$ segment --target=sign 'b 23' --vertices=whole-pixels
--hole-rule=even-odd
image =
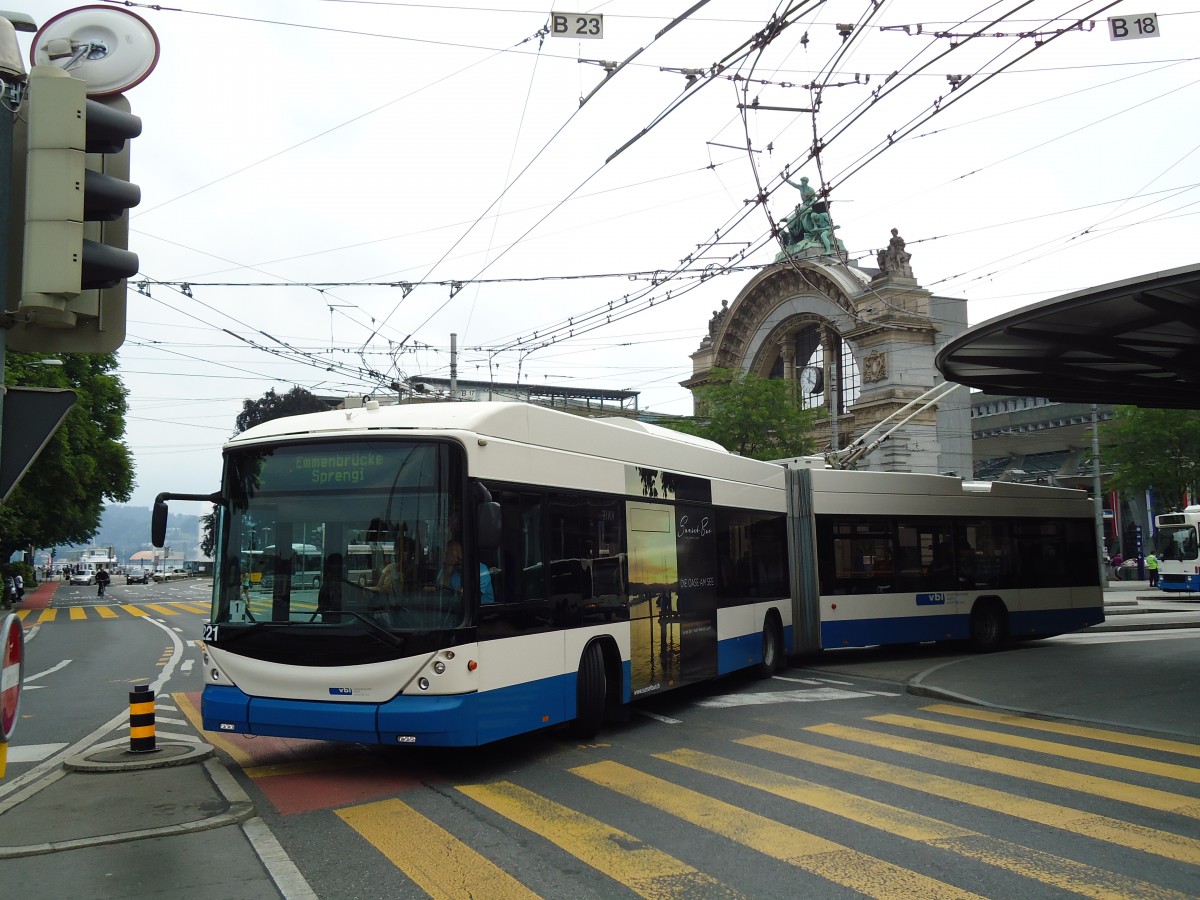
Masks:
[[[580,39],[603,39],[603,16],[598,14],[590,14],[559,12],[551,12],[550,33],[552,37],[560,37]]]

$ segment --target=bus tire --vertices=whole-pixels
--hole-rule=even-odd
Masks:
[[[773,676],[779,669],[783,667],[784,653],[782,628],[778,616],[770,612],[765,619],[762,634],[762,660],[757,667],[757,673],[760,678],[768,678]]]
[[[607,703],[607,681],[603,650],[598,642],[593,642],[586,647],[581,657],[577,679],[576,718],[570,723],[570,733],[577,738],[590,739],[598,733],[603,722]]]
[[[974,649],[979,652],[990,652],[1000,648],[1007,638],[1007,625],[1005,609],[999,600],[983,600],[976,603],[972,611],[970,621],[970,641]]]

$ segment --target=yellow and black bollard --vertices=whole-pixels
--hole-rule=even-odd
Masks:
[[[148,753],[157,751],[155,731],[155,695],[148,685],[137,685],[129,694],[130,712],[129,716],[130,734],[129,753]]]

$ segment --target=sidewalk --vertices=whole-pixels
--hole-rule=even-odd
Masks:
[[[60,583],[59,581],[52,580],[50,581],[40,581],[32,591],[27,591],[22,603],[12,606],[11,611],[16,612],[23,610],[37,610],[44,609],[50,606],[54,595]],[[11,610],[3,610],[7,612]]]
[[[1100,632],[1192,628],[1200,628],[1200,594],[1161,591],[1150,587],[1148,581],[1110,581],[1104,592],[1105,623],[1085,629],[1085,633]]]
[[[191,734],[167,735],[158,729],[155,753],[130,754],[128,736],[69,749],[21,775],[0,780],[0,881],[6,896],[74,900],[82,896],[99,900],[126,900],[131,897],[168,896],[176,900],[211,900],[212,896],[267,900],[316,900],[313,892],[263,821],[255,816],[251,799],[203,740]],[[50,605],[59,582],[41,582],[14,611],[44,609]],[[156,697],[156,707],[172,710],[170,695]],[[107,724],[110,733],[119,732],[126,714]]]

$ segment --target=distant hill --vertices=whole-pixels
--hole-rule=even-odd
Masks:
[[[154,549],[150,543],[151,519],[151,509],[144,507],[120,506],[106,506],[102,516],[100,527],[91,544],[97,547],[112,547],[117,560],[125,562],[137,551]],[[182,552],[188,560],[199,558],[200,528],[200,516],[169,513],[166,544],[174,556]],[[71,549],[79,550],[81,546],[71,547],[65,546],[57,548],[60,557],[65,559]]]

